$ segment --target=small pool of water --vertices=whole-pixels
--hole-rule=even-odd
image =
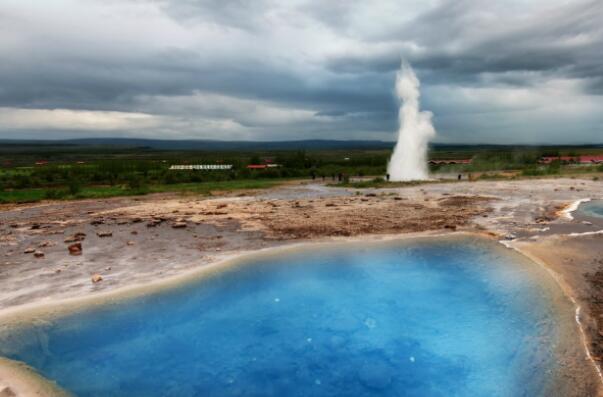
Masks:
[[[7,335],[0,342],[0,354],[27,363],[77,396],[201,396],[205,397],[252,396],[498,396],[543,395],[556,369],[555,347],[559,337],[559,327],[548,292],[539,281],[547,275],[491,247],[469,241],[431,241],[360,246],[356,244],[305,250],[254,260],[181,288],[75,314]]]
[[[593,200],[580,204],[578,211],[584,215],[591,217],[598,217],[603,218],[603,200]]]

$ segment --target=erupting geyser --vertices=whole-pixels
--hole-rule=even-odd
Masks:
[[[420,94],[419,89],[420,83],[410,65],[403,61],[400,70],[397,74],[396,85],[396,92],[400,100],[398,140],[388,166],[388,173],[391,181],[428,180],[427,156],[428,141],[437,134],[431,122],[432,113],[427,111],[420,111],[419,102]]]

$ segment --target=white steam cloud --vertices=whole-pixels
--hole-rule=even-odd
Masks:
[[[388,166],[388,173],[391,181],[428,180],[427,156],[428,141],[437,135],[431,121],[432,113],[427,111],[421,111],[419,102],[420,94],[420,83],[410,65],[403,61],[400,70],[397,74],[396,85],[396,92],[400,100],[398,140]]]

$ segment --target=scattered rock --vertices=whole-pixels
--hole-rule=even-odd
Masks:
[[[457,226],[452,224],[446,224],[444,227],[445,229],[456,230]]]
[[[79,243],[75,243],[68,246],[68,250],[70,254],[75,256],[83,254],[82,253],[82,247],[81,243],[77,242]]]
[[[54,245],[49,241],[45,241],[41,242],[38,246],[40,248],[48,247]]]
[[[112,237],[112,232],[108,231],[100,231],[96,233],[98,237],[102,238],[111,237]]]
[[[91,278],[92,283],[96,284],[97,283],[103,280],[103,277],[99,274],[93,274]]]
[[[94,226],[102,224],[103,224],[106,222],[102,219],[96,219],[90,222],[90,224]]]
[[[161,224],[162,220],[158,219],[152,219],[145,225],[148,227],[155,227]]]
[[[34,257],[39,258],[41,258],[45,256],[44,252],[37,250],[34,253]]]
[[[220,209],[225,208],[229,205],[225,203],[221,203],[223,204],[218,204],[217,209]]]
[[[30,228],[31,230],[35,230],[40,229],[40,224],[36,223],[32,224]]]
[[[35,252],[36,251],[35,248],[31,247],[29,247],[24,250],[24,254],[30,254]]]
[[[187,226],[186,222],[176,222],[172,224],[172,228],[177,229],[184,228],[188,227]]]
[[[72,243],[85,240],[86,235],[87,234],[82,232],[78,232],[73,235],[68,237],[63,241],[66,243]]]
[[[127,244],[129,246],[131,246],[135,244],[134,241],[128,241]]]
[[[130,232],[132,233],[130,234],[134,235],[137,235],[139,233],[135,230],[134,230]]]

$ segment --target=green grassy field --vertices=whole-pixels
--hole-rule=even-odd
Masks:
[[[153,193],[174,192],[179,192],[185,194],[192,194],[209,195],[213,192],[224,191],[229,191],[270,188],[284,182],[282,180],[272,179],[268,180],[262,179],[254,180],[242,180],[177,184],[167,185],[156,185],[134,189],[123,186],[90,186],[84,187],[76,193],[72,193],[67,189],[54,188],[50,189],[36,188],[38,189],[24,189],[9,191],[0,191],[0,203],[24,203],[35,202],[43,200],[64,200],[83,199],[106,198],[110,197],[142,195]]]
[[[172,150],[137,147],[124,148],[120,147],[58,145],[33,145],[21,144],[0,146],[0,203],[33,202],[48,199],[76,199],[134,195],[162,192],[187,192],[204,195],[213,190],[232,190],[270,187],[289,179],[314,177],[320,180],[333,181],[341,173],[346,182],[337,186],[354,187],[382,187],[405,186],[409,184],[388,184],[380,179],[348,183],[349,178],[385,175],[391,149],[373,148],[291,150]],[[603,148],[595,146],[575,147],[471,146],[440,146],[430,148],[429,159],[472,159],[472,164],[436,165],[430,167],[431,173],[472,174],[471,179],[503,179],[586,174],[603,171],[603,165],[595,166],[564,165],[557,163],[545,165],[537,163],[542,156],[603,154]],[[176,164],[231,164],[233,169],[226,171],[170,171],[170,166]],[[247,164],[277,163],[279,167],[256,170],[248,169]]]

